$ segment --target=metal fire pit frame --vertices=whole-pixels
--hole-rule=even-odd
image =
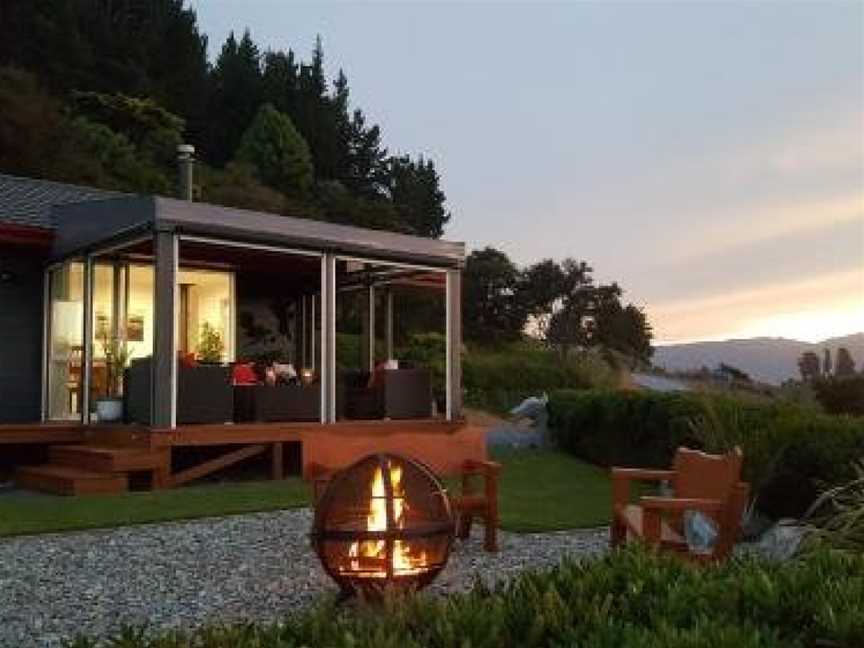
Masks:
[[[373,453],[366,456],[334,474],[316,505],[313,526],[310,535],[313,546],[326,572],[337,584],[345,595],[351,595],[361,591],[366,594],[376,594],[393,587],[402,590],[418,590],[431,583],[446,565],[454,539],[455,523],[452,507],[447,490],[432,470],[420,461],[403,455],[388,453]],[[351,478],[353,471],[371,462],[381,470],[385,495],[386,531],[371,531],[367,529],[342,530],[325,528],[326,515],[332,507],[342,505],[336,499],[342,482]],[[440,521],[401,528],[396,527],[393,491],[390,472],[390,466],[402,466],[404,472],[414,468],[421,473],[430,485],[434,486],[434,495],[440,496],[446,517]],[[386,577],[371,577],[339,571],[326,554],[325,546],[328,541],[344,542],[383,541],[385,546]],[[439,537],[442,544],[440,560],[424,566],[420,573],[394,574],[392,558],[395,540],[430,539]],[[410,495],[406,490],[405,497],[407,503]]]

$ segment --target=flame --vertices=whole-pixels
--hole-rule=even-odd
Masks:
[[[341,570],[361,577],[380,578],[387,578],[387,555],[386,540],[365,540],[352,542],[348,552],[350,568]],[[371,495],[366,527],[368,531],[382,532],[387,530],[387,500],[383,472],[380,466],[375,469],[371,485]],[[393,575],[400,576],[421,573],[428,563],[425,551],[413,556],[410,544],[400,539],[394,539],[390,560]],[[396,528],[403,529],[405,524],[405,515],[409,507],[405,500],[405,494],[402,482],[402,467],[388,462],[388,468],[392,490],[393,519]],[[370,564],[375,565],[372,570],[365,567]]]

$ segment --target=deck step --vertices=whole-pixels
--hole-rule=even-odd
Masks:
[[[126,475],[96,472],[70,466],[50,464],[20,467],[16,472],[16,483],[20,488],[62,495],[77,495],[121,493],[128,491],[128,480]]]
[[[165,451],[152,451],[144,448],[109,446],[87,444],[85,445],[68,445],[54,446],[49,449],[49,460],[51,464],[66,466],[102,473],[120,473],[152,470],[161,466],[166,462]]]

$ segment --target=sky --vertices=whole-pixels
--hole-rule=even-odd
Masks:
[[[230,30],[248,29],[263,48],[292,49],[307,60],[319,33],[330,77],[343,68],[349,79],[352,103],[382,128],[385,145],[394,153],[424,154],[436,161],[453,218],[444,238],[465,241],[470,249],[496,246],[522,266],[547,257],[588,260],[600,281],[618,281],[627,300],[645,308],[659,342],[766,336],[814,341],[864,330],[864,2],[572,3],[298,3],[281,0],[194,0],[213,57]]]

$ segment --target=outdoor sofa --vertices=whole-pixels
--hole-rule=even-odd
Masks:
[[[234,417],[234,399],[231,382],[231,367],[215,364],[199,364],[195,366],[186,366],[182,363],[178,363],[177,372],[177,393],[176,420],[177,424],[190,424],[223,423],[232,421]],[[146,425],[150,423],[152,402],[151,374],[152,358],[148,356],[144,358],[134,359],[124,373],[124,394],[126,421]]]

